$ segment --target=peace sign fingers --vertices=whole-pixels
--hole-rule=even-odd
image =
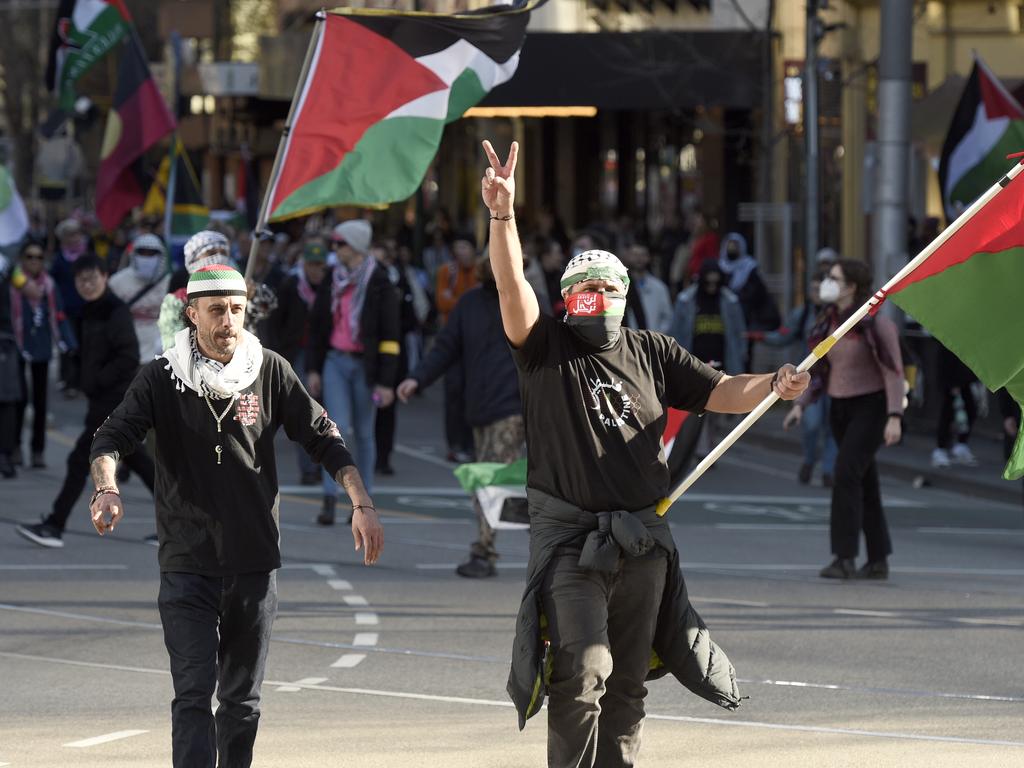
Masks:
[[[510,149],[507,161],[502,164],[492,145],[488,140],[484,140],[482,143],[490,165],[496,176],[503,178],[511,178],[515,171],[518,154],[518,142],[513,142]]]

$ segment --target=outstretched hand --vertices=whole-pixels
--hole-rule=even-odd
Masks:
[[[490,165],[486,170],[481,181],[481,189],[483,201],[493,216],[508,216],[513,214],[515,191],[515,183],[514,176],[517,160],[519,147],[517,142],[512,143],[507,160],[504,164],[501,163],[492,145],[488,140],[484,140],[482,144]]]

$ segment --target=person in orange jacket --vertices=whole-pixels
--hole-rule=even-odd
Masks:
[[[449,315],[460,297],[469,290],[477,286],[478,282],[475,269],[476,260],[478,255],[474,238],[471,234],[462,233],[455,236],[452,247],[454,260],[447,262],[439,267],[436,279],[436,302],[441,325],[444,325]]]

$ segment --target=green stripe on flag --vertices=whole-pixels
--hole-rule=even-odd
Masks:
[[[465,111],[476,104],[486,95],[487,91],[483,86],[476,72],[470,68],[466,68],[452,84],[449,95],[448,110],[446,123],[459,119]]]
[[[909,285],[891,296],[892,301],[924,326],[967,365],[991,391],[1005,386],[1018,403],[1024,401],[1024,346],[1022,340],[1021,288],[1024,284],[1024,246],[995,253],[980,253],[935,275]],[[1024,476],[1024,445],[1021,433],[1004,475],[1008,480]]]
[[[463,489],[471,493],[481,488],[492,486],[508,486],[525,487],[527,475],[527,462],[525,458],[509,464],[505,464],[493,462],[480,462],[463,464],[456,468],[453,472]]]
[[[959,179],[955,182],[950,192],[950,201],[954,203],[958,202],[967,208],[1007,171],[1007,155],[1024,150],[1024,121],[1010,121],[1006,130],[995,144],[979,163],[971,168]]]
[[[272,222],[308,214],[326,207],[342,205],[378,205],[407,199],[416,191],[436,151],[445,124],[439,120],[415,117],[397,117],[386,119],[371,126],[337,167],[294,191],[268,216]]]

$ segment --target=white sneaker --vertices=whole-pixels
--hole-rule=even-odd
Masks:
[[[947,468],[951,466],[951,461],[949,453],[945,449],[939,448],[935,448],[932,453],[931,458],[931,463],[934,468]]]
[[[953,462],[970,467],[977,466],[978,462],[967,444],[961,443],[956,443],[952,449],[951,456]]]

